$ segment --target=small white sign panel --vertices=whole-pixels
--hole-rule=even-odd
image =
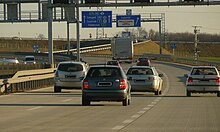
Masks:
[[[134,26],[134,20],[118,20],[118,26],[123,27],[130,27]]]

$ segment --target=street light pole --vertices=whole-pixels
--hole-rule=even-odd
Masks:
[[[76,19],[77,17],[76,23],[77,21],[76,26],[76,30],[78,31],[76,31],[77,45],[77,61],[80,61],[80,30],[79,25],[80,27],[79,13],[79,1],[77,0],[76,3]]]

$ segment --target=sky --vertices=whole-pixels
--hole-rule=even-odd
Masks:
[[[113,17],[117,14],[118,15],[126,15],[126,9],[132,9],[132,15],[138,15],[140,14],[142,18],[150,13],[165,13],[165,20],[166,32],[189,32],[193,33],[194,28],[191,26],[201,26],[200,33],[220,34],[220,5],[213,6],[209,6],[187,6],[165,7],[131,7],[133,8],[128,7],[108,8],[103,8],[104,11],[112,11]],[[46,38],[48,30],[47,27],[47,23],[0,23],[0,37],[12,37],[16,36],[32,38],[36,38],[39,34],[43,34]],[[53,38],[66,38],[67,35],[66,22],[53,22]],[[96,36],[96,28],[82,28],[80,23],[80,38],[84,39],[89,38],[89,34],[91,33],[93,38],[97,37]],[[112,23],[112,28],[105,28],[104,33],[109,37],[116,36],[114,35],[121,31],[125,28],[116,28],[116,23]],[[142,22],[141,27],[148,31],[151,29],[158,31],[159,30],[159,26],[158,22],[151,23],[147,22]],[[27,12],[31,12],[37,10],[37,6],[32,4],[26,4],[22,6],[22,11]],[[70,38],[76,38],[76,24],[70,24]],[[98,8],[80,8],[80,16],[82,11],[96,11]],[[3,7],[4,6],[0,5],[0,20],[3,16],[2,14]],[[131,29],[137,29],[135,28],[128,28]],[[80,19],[81,21],[81,16]]]

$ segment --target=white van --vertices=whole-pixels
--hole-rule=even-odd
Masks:
[[[24,63],[25,64],[36,64],[35,57],[33,56],[25,56]]]

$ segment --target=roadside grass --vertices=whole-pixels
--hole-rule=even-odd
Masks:
[[[214,62],[220,62],[220,57],[199,57],[199,60],[209,61]]]

